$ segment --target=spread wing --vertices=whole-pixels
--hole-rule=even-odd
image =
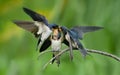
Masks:
[[[13,21],[16,25],[32,33],[36,36],[34,37],[38,37],[37,33],[38,29],[38,27],[33,23],[35,22],[25,21]]]
[[[40,47],[46,39],[49,39],[49,37],[52,32],[51,27],[52,29],[52,25],[48,24],[48,22],[44,16],[33,11],[27,8],[23,8],[24,12],[30,16],[34,21],[33,22],[23,21],[14,21],[14,23],[18,25],[20,27],[24,29],[33,33],[34,33],[35,36],[39,38],[37,46],[38,48],[36,49],[40,49]],[[41,51],[43,51],[42,49]]]
[[[98,30],[103,29],[103,27],[95,26],[78,26],[74,27],[70,30],[73,31],[74,31],[78,33],[79,37],[79,39],[81,39],[82,41],[83,37],[83,34],[89,32],[97,31]]]
[[[63,42],[64,43],[68,46],[70,47],[70,56],[72,53],[72,49],[76,49],[80,50],[83,56],[86,56],[87,52],[81,43],[80,44],[78,32],[71,30],[68,29],[64,27],[62,27],[64,35],[65,35],[65,38]]]
[[[65,44],[70,47],[70,49],[72,51],[72,49],[77,49],[80,50],[83,56],[86,56],[87,55],[87,52],[86,49],[83,46],[79,40],[78,40],[83,38],[83,34],[87,32],[97,31],[96,30],[102,29],[102,27],[97,27],[97,26],[77,26],[77,27],[73,27],[72,29],[69,30],[69,29],[66,28],[66,27],[62,27],[62,29],[65,36],[65,38],[63,42]],[[70,47],[71,45],[72,47]],[[70,37],[68,38],[68,37]],[[69,38],[71,38],[69,39]]]
[[[52,29],[52,25],[48,24],[48,22],[44,16],[33,11],[27,8],[23,8],[23,9],[25,12],[26,13],[27,13],[35,22],[36,20],[35,25],[38,26],[38,30],[37,34],[40,35],[39,40],[37,45],[38,47],[38,49],[40,49],[40,52],[46,50],[43,48],[44,44],[46,44],[46,42],[45,40],[50,38],[49,37],[52,32],[51,27]],[[48,46],[50,46],[50,44],[48,41],[47,43],[49,43]],[[41,44],[43,46],[40,48]],[[44,41],[45,41],[45,42],[44,43]]]
[[[23,8],[24,12],[27,14],[35,21],[43,22],[44,24],[48,25],[48,22],[44,16],[33,11],[27,8]]]

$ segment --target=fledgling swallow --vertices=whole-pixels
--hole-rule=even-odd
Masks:
[[[63,26],[60,26],[56,24],[49,24],[47,20],[44,16],[33,11],[27,8],[23,8],[24,12],[30,16],[33,20],[34,21],[14,21],[15,24],[24,29],[34,34],[37,39],[38,37],[37,50],[38,48],[40,53],[41,52],[45,50],[46,50],[50,45],[53,51],[53,57],[54,57],[58,54],[61,49],[61,44],[63,43],[67,45],[70,49],[70,57],[72,61],[73,57],[73,49],[79,49],[83,56],[86,56],[87,55],[87,51],[86,50],[80,42],[79,39],[82,40],[83,38],[83,34],[87,32],[90,32],[95,31],[101,29],[102,29],[102,27],[94,26],[80,26],[74,27],[71,29],[69,29]],[[56,59],[56,63],[58,64],[59,67],[60,62],[60,58],[59,56],[55,58],[52,62],[53,64]]]
[[[63,37],[64,37],[63,33],[60,28],[59,26],[54,26],[56,27],[53,27],[52,31],[53,31],[51,35],[51,40],[50,38],[51,42],[51,47],[53,51],[53,57],[55,57],[58,53],[59,55],[60,49],[61,51],[61,46],[63,41]],[[59,67],[60,61],[60,56],[57,56],[56,58],[52,60],[52,62],[53,64],[56,59],[56,63],[58,64]]]

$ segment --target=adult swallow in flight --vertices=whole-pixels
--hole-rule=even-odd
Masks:
[[[102,27],[92,26],[81,26],[73,27],[72,29],[68,29],[68,28],[61,26],[56,25],[58,24],[49,24],[45,17],[44,16],[37,13],[27,8],[23,8],[24,12],[28,14],[34,21],[14,21],[15,25],[16,24],[20,27],[34,34],[36,38],[38,38],[39,39],[37,45],[37,47],[39,50],[41,52],[45,50],[46,50],[50,45],[53,51],[53,57],[57,55],[59,52],[61,48],[61,44],[63,43],[70,47],[70,57],[72,61],[73,57],[73,52],[72,54],[73,49],[77,49],[81,51],[82,55],[85,56],[87,55],[87,51],[86,50],[80,42],[79,39],[82,40],[83,36],[84,33],[94,31],[101,29],[102,29]],[[56,62],[59,66],[60,62],[60,58],[59,56],[55,58],[52,62],[53,63],[56,59]]]
[[[39,39],[38,42],[37,46],[38,46],[39,49],[40,47],[47,38],[51,35],[52,31],[52,27],[57,25],[53,24],[48,24],[48,22],[45,17],[27,8],[23,8],[24,12],[28,14],[34,21],[14,21],[14,23],[18,25],[20,27],[24,29],[29,31],[35,35],[35,37]],[[42,49],[40,49],[40,52],[45,51]]]
[[[14,21],[14,23],[18,25],[20,27],[24,29],[29,31],[35,35],[35,37],[39,39],[38,42],[37,46],[40,52],[44,51],[45,50],[51,45],[51,47],[53,51],[53,57],[57,55],[55,54],[58,54],[60,49],[61,49],[61,45],[63,37],[62,31],[61,30],[59,26],[55,24],[49,24],[45,17],[27,8],[23,8],[23,9],[25,12],[26,13],[35,21]],[[59,65],[60,64],[60,60],[59,57],[56,57],[55,59],[57,64]],[[53,59],[52,64],[54,61]]]

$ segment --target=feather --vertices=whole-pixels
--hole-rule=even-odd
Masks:
[[[24,12],[28,14],[34,21],[37,21],[45,23],[47,26],[48,24],[48,23],[45,17],[44,16],[37,13],[27,8],[23,8]]]
[[[45,50],[51,45],[51,41],[48,39],[46,39],[42,45],[39,51],[40,52],[44,51]]]
[[[78,32],[77,32],[73,30],[68,30],[68,29],[64,27],[60,28],[62,29],[65,35],[65,38],[63,42],[64,43],[68,46],[70,47],[70,56],[72,53],[71,49],[72,51],[72,49],[76,49],[80,50],[83,56],[86,56],[87,52],[84,48],[82,44],[80,43],[79,38]],[[70,38],[69,40],[67,37],[68,35]],[[69,46],[73,45],[72,46],[72,47]],[[73,56],[73,55],[72,54],[72,56]]]
[[[77,32],[79,36],[79,40],[80,38],[82,41],[83,37],[83,34],[89,32],[97,31],[98,30],[103,29],[103,27],[95,26],[77,26],[75,27],[74,27],[70,30],[76,32]]]
[[[13,21],[16,25],[32,33],[37,37],[38,37],[37,30],[38,32],[38,27],[34,25],[34,22],[26,21]]]
[[[42,49],[41,47],[40,51],[44,51],[45,49],[43,47],[42,43],[43,44],[45,45],[46,41],[45,40],[49,38],[50,34],[52,33],[51,29],[52,25],[49,25],[48,22],[44,16],[33,11],[27,8],[23,8],[24,12],[28,14],[35,22],[35,24],[38,28],[38,32],[36,33],[40,35],[39,40],[37,46],[39,47],[36,49],[39,49],[42,44],[42,46]],[[49,45],[49,43],[46,44]],[[44,43],[44,41],[45,41],[45,42]]]

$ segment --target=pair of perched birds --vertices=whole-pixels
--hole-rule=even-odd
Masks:
[[[45,50],[50,46],[51,46],[53,53],[53,57],[54,57],[60,52],[61,48],[61,44],[63,43],[69,47],[70,49],[70,57],[72,61],[73,57],[73,49],[79,49],[83,56],[86,56],[87,55],[87,51],[86,50],[80,42],[79,39],[82,40],[83,38],[83,34],[87,32],[90,32],[98,30],[103,28],[104,27],[92,26],[77,26],[70,29],[68,29],[68,28],[64,26],[60,26],[56,24],[49,24],[47,20],[44,16],[33,11],[27,8],[23,8],[24,12],[30,16],[33,20],[34,21],[14,21],[15,24],[24,29],[34,34],[36,38],[38,38],[37,48],[38,48],[40,52],[44,51]],[[58,56],[51,62],[53,63],[56,59],[56,62],[59,66],[60,62],[60,57]]]

